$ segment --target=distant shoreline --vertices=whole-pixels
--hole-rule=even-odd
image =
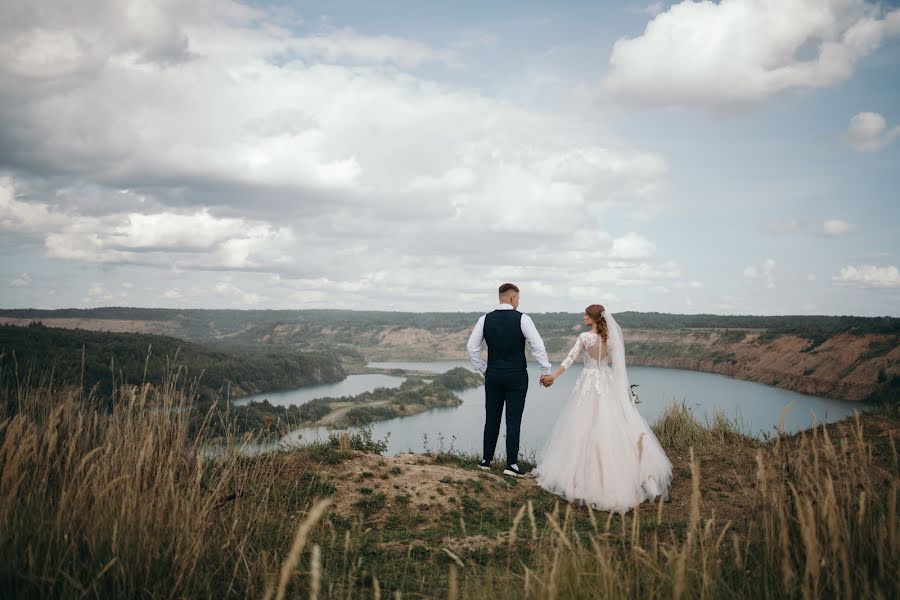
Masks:
[[[900,317],[684,315],[625,311],[616,315],[625,332],[628,364],[716,373],[799,392],[854,402],[881,397],[892,392],[900,382]],[[332,310],[260,310],[150,309],[109,307],[93,309],[0,309],[0,321],[25,325],[38,318],[47,326],[160,334],[211,347],[242,352],[331,352],[339,356],[349,373],[368,362],[418,360],[466,360],[465,343],[478,313],[414,313]],[[581,330],[576,313],[531,313],[553,361],[560,362]]]

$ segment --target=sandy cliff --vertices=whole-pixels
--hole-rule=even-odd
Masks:
[[[877,390],[880,370],[886,378],[900,373],[900,338],[895,335],[874,334],[856,335],[843,334],[832,337],[817,346],[807,338],[786,334],[776,335],[762,331],[711,330],[625,330],[628,364],[712,372],[810,394],[854,401],[863,400]],[[466,360],[465,346],[468,330],[435,332],[411,328],[380,332],[376,346],[357,348],[369,360]],[[569,338],[555,340],[557,347],[568,347],[576,339],[574,334]],[[564,358],[566,351],[551,352],[551,360],[556,363]],[[547,335],[548,347],[552,338]]]
[[[772,336],[763,332],[746,332],[742,340],[732,331],[638,331],[626,332],[630,363],[645,366],[671,367],[718,373],[805,393],[854,401],[862,400],[877,390],[880,370],[887,378],[900,372],[900,341],[895,335],[837,335],[814,347],[808,339],[791,335]]]
[[[863,400],[879,389],[879,380],[900,376],[900,336],[893,334],[840,334],[811,341],[808,337],[746,329],[625,329],[628,364],[713,372],[805,393],[853,401]],[[327,325],[287,322],[252,329],[243,334],[242,343],[308,350],[331,348],[350,350],[372,361],[466,360],[465,347],[471,329],[424,328],[383,325]],[[186,337],[176,321],[42,318],[46,326],[116,331],[133,331]],[[542,331],[553,362],[561,362],[580,329]],[[24,325],[29,319],[4,318],[0,321]]]

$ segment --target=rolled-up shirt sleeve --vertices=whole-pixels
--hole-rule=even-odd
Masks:
[[[484,316],[481,316],[473,329],[467,344],[467,349],[471,363],[474,369],[483,375],[486,371],[486,364],[481,355],[482,344],[483,340]]]
[[[531,318],[527,315],[523,314],[521,320],[521,330],[527,341],[531,349],[531,353],[540,366],[543,374],[551,374],[551,366],[543,341],[536,328]]]

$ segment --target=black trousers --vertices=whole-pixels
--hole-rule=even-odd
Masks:
[[[516,463],[518,458],[521,421],[528,387],[528,375],[525,369],[495,372],[489,370],[485,375],[485,421],[483,441],[483,458],[489,461],[493,459],[499,434],[501,419],[505,404],[506,410],[506,452],[508,465]]]

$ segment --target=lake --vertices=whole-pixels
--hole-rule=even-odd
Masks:
[[[349,376],[341,382],[310,386],[289,390],[271,392],[245,397],[235,400],[234,405],[240,405],[255,401],[266,399],[274,405],[301,405],[318,398],[329,397],[353,396],[380,387],[391,388],[400,386],[405,378],[378,374],[357,374]]]
[[[783,428],[789,433],[809,428],[814,418],[819,422],[841,420],[861,408],[859,404],[807,395],[715,374],[683,370],[646,367],[628,367],[630,383],[638,385],[639,411],[652,424],[673,401],[684,401],[701,420],[721,409],[727,417],[737,420],[743,432],[760,437],[774,433],[785,407],[789,406]],[[459,407],[433,409],[416,415],[373,423],[375,439],[388,438],[388,454],[453,448],[467,452],[480,452],[484,412],[484,392],[480,387],[458,393],[463,402]],[[563,404],[567,399],[581,366],[576,364],[550,388],[542,388],[537,381],[541,372],[536,364],[528,364],[531,380],[521,429],[521,445],[523,454],[539,453]],[[398,387],[404,377],[366,374],[350,376],[342,382],[248,397],[240,401],[268,399],[272,404],[299,405],[319,397],[352,395],[379,387]],[[440,373],[458,366],[471,368],[467,361],[438,361],[434,362],[370,362],[371,367],[406,369]],[[327,438],[329,431],[323,428],[304,428],[291,433],[285,441],[294,443]],[[504,448],[503,424],[497,450]]]

